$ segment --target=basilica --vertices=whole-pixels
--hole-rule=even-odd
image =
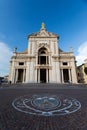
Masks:
[[[59,48],[59,37],[58,35],[51,32],[48,32],[45,27],[45,25],[46,24],[42,23],[41,28],[38,32],[28,35],[28,48],[23,52],[18,53],[15,47],[13,54],[13,55],[11,58],[10,64],[9,81],[11,81],[13,83],[69,83],[69,82],[73,83],[77,83],[76,69],[75,58],[74,54],[73,53],[71,49],[69,52],[65,52]]]

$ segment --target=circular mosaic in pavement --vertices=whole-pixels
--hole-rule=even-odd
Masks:
[[[40,95],[27,95],[20,97],[16,98],[12,103],[12,106],[17,110],[21,112],[28,113],[28,114],[41,115],[45,116],[64,115],[73,113],[77,111],[81,108],[81,103],[76,99],[62,95],[58,95],[46,94],[42,94]]]

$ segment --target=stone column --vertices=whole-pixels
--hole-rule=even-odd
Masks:
[[[38,69],[38,83],[40,83],[40,69]]]
[[[11,78],[10,79],[12,83],[15,83],[15,59],[13,59],[12,64],[11,74]]]
[[[46,57],[46,66],[47,64],[47,55]]]
[[[72,83],[77,83],[77,77],[76,72],[76,68],[74,58],[71,64],[72,66],[72,71],[71,69],[72,75]]]
[[[18,80],[18,69],[16,69],[15,72],[15,77],[14,75],[15,81],[16,84]]]
[[[38,76],[37,78],[38,74],[37,76],[38,72],[37,73],[38,69],[35,69],[35,83],[39,82],[37,80]]]
[[[36,66],[38,63],[38,57],[36,53]]]
[[[48,84],[48,69],[46,69],[46,81]]]
[[[26,81],[24,82],[29,83],[30,77],[29,78],[30,70],[30,62],[27,62],[26,75]]]
[[[69,80],[71,83],[72,79],[71,74],[71,69],[68,69],[69,73]]]
[[[52,71],[53,70],[49,69],[49,81],[51,84],[52,80]]]
[[[63,69],[61,69],[61,76],[62,80],[61,80],[63,84],[64,82],[63,71]]]
[[[24,83],[24,68],[23,71],[23,76],[22,83]]]
[[[26,81],[26,68],[25,70],[25,83]]]
[[[25,81],[25,68],[23,71],[23,84]]]
[[[48,59],[49,65],[51,65],[51,61],[49,60],[51,60],[51,56],[49,54]]]

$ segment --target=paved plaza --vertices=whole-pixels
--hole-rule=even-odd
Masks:
[[[80,84],[13,84],[11,85],[7,84],[3,84],[1,85],[0,86],[0,130],[87,130],[87,85]]]

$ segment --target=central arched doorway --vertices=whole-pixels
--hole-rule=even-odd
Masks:
[[[40,82],[42,83],[46,83],[46,69],[40,69]]]

